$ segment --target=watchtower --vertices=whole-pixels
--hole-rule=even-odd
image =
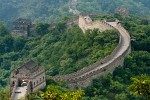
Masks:
[[[20,36],[27,37],[30,33],[31,29],[30,31],[32,24],[32,23],[30,19],[24,19],[20,18],[14,21],[13,22],[12,35],[15,36]]]
[[[10,84],[11,98],[12,100],[16,100],[23,96],[25,96],[25,94],[29,94],[31,92],[42,89],[43,88],[46,86],[45,73],[45,72],[44,68],[37,66],[35,62],[31,60],[29,61],[28,61],[22,65],[22,66],[11,73],[11,80]]]

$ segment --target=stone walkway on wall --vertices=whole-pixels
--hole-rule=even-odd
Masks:
[[[95,71],[108,65],[108,64],[112,62],[118,57],[124,53],[130,44],[130,39],[127,34],[122,28],[123,27],[118,27],[117,24],[117,22],[108,22],[108,24],[109,24],[116,28],[120,33],[122,39],[122,43],[120,48],[117,53],[116,53],[112,59],[107,62],[106,62],[92,70],[81,75],[77,77],[77,78],[85,76],[90,73]]]
[[[119,32],[119,42],[117,46],[113,52],[109,56],[105,58],[100,61],[96,62],[96,63],[91,65],[91,66],[84,68],[84,69],[74,73],[66,75],[61,76],[57,76],[51,77],[55,80],[63,80],[68,82],[68,85],[72,86],[70,87],[76,86],[80,88],[85,87],[88,85],[89,85],[93,78],[98,77],[96,76],[102,75],[106,73],[112,73],[115,69],[116,67],[121,66],[123,65],[125,56],[127,56],[130,52],[131,48],[130,47],[130,36],[128,32],[123,28],[119,22],[120,21],[110,22],[102,21],[98,20],[93,22],[86,22],[86,17],[82,16],[79,16],[79,26],[82,30],[84,33],[90,26],[90,29],[98,28],[101,31],[112,29],[114,28],[118,30]],[[104,27],[101,27],[102,26]]]
[[[17,89],[15,91],[14,99],[12,100],[17,100],[22,98],[26,95],[27,91],[27,86],[23,86],[25,87],[17,87]]]

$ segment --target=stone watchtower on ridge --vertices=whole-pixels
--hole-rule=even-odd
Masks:
[[[45,71],[44,68],[40,67],[37,66],[34,61],[31,60],[27,62],[22,65],[22,66],[11,73],[11,80],[10,84],[11,100],[16,100],[20,98],[26,94],[27,94],[34,91],[39,90],[45,87],[46,85],[45,75]]]
[[[15,36],[21,36],[26,37],[30,34],[32,25],[32,23],[30,19],[24,19],[20,18],[14,21],[13,22],[12,35]]]

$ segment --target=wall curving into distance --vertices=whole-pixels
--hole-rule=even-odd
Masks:
[[[130,40],[130,36],[129,34],[120,23],[118,20],[117,20],[113,22],[108,22],[104,20],[103,21],[101,20],[92,21],[90,17],[88,16],[82,16],[80,15],[78,20],[78,24],[79,26],[82,30],[84,32],[88,29],[92,29],[97,28],[101,31],[103,31],[115,28],[116,29],[120,32],[118,34],[119,38],[119,42],[117,46],[110,55],[107,56],[103,59],[93,64],[88,67],[82,69],[78,71],[67,75],[57,76],[52,77],[52,79],[56,80],[60,80],[65,81],[67,82],[69,87],[73,89],[77,87],[79,88],[83,88],[91,84],[92,80],[93,79],[102,75],[109,74],[107,73],[112,73],[115,69],[115,68],[119,66],[123,66],[124,60],[124,59],[131,51]]]

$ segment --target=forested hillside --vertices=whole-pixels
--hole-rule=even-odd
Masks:
[[[78,26],[74,25],[71,27],[66,27],[65,22],[61,22],[56,24],[55,23],[55,27],[46,27],[41,33],[42,26],[47,26],[47,24],[42,24],[40,23],[35,26],[35,31],[38,35],[35,37],[30,37],[26,40],[20,37],[12,37],[8,29],[1,24],[0,27],[0,70],[1,75],[0,79],[1,87],[8,86],[8,81],[10,73],[13,69],[19,67],[19,65],[31,58],[37,62],[40,65],[45,66],[47,75],[58,75],[70,73],[76,71],[93,63],[99,60],[112,52],[116,45],[118,41],[117,36],[117,31],[113,30],[102,32],[97,31],[99,30],[92,30],[94,31],[88,30],[84,35]],[[113,15],[109,15],[99,16],[93,17],[93,19],[97,19],[112,18],[110,19],[118,18],[131,35],[132,40],[131,45],[132,43],[132,53],[127,57],[125,61],[125,65],[116,69],[112,75],[110,74],[104,77],[96,78],[98,79],[93,80],[93,84],[84,89],[85,94],[81,92],[72,92],[77,94],[79,98],[81,94],[83,99],[88,100],[99,100],[100,98],[103,100],[141,100],[146,99],[142,96],[136,96],[131,93],[129,89],[131,82],[130,78],[144,74],[149,75],[150,63],[150,22],[146,19],[133,16],[125,17],[120,16],[116,14]],[[59,93],[59,95],[55,96],[56,98],[62,95],[67,93],[69,97],[72,97],[66,88],[63,90],[58,90],[54,85],[54,90],[45,90],[48,91],[54,91],[51,93]],[[0,94],[0,98],[7,97],[7,91],[5,89],[1,89]],[[50,84],[59,85],[60,83],[55,82],[50,79],[47,79],[47,84],[50,85]],[[44,95],[40,96],[47,96],[47,92],[43,92]],[[66,86],[64,84],[59,86],[63,87]],[[34,94],[32,97],[34,98]]]
[[[13,20],[20,17],[26,18],[30,18],[35,22],[43,21],[48,22],[50,23],[60,19],[64,16],[70,16],[73,14],[69,13],[69,1],[72,1],[70,0],[0,0],[0,21],[1,21],[8,24],[6,25],[10,25],[12,21]],[[82,13],[91,14],[108,13],[108,14],[116,12],[116,10],[122,8],[126,8],[129,12],[130,14],[134,14],[142,16],[150,16],[150,5],[149,7],[150,1],[148,0],[78,0],[77,3],[77,9]]]
[[[5,86],[8,84],[7,80],[12,70],[19,67],[21,65],[28,60],[32,59],[42,66],[46,69],[46,73],[48,76],[61,75],[68,74],[77,71],[94,63],[98,61],[108,55],[113,51],[116,46],[118,42],[118,38],[117,33],[119,31],[113,30],[102,32],[97,31],[99,30],[87,31],[84,35],[81,29],[76,25],[71,26],[73,27],[67,27],[65,23],[62,22],[57,24],[56,23],[55,27],[48,27],[47,28],[45,24],[37,24],[35,28],[36,33],[37,31],[37,36],[35,37],[29,37],[27,40],[23,38],[19,37],[12,37],[9,31],[1,24],[0,29],[0,59],[1,57],[0,64],[0,73],[1,71],[0,84],[1,86]],[[43,27],[46,27],[46,28],[43,29]]]
[[[116,17],[122,21],[122,23],[124,26],[129,32],[131,36],[132,42],[131,40],[132,52],[125,60],[125,63],[123,67],[119,67],[112,73],[114,74],[110,74],[103,77],[100,77],[96,79],[94,79],[92,85],[87,87],[85,90],[86,100],[149,100],[150,98],[148,93],[149,93],[150,86],[150,82],[144,75],[144,77],[139,75],[143,75],[141,74],[147,75],[148,78],[150,75],[149,70],[150,72],[150,28],[150,24],[148,20],[133,16],[127,17],[120,17],[115,15],[115,17]],[[130,90],[129,88],[131,83],[131,79],[135,81],[135,85],[131,85],[132,89]],[[98,16],[95,18],[103,18],[102,16]],[[143,84],[142,83],[140,84],[140,82],[147,82]],[[137,76],[141,76],[137,78],[133,78]],[[144,89],[142,91],[140,87],[140,86]],[[112,16],[108,16],[112,18],[114,17]],[[137,96],[133,95],[135,94],[139,96]],[[133,91],[134,91],[134,93],[130,92]],[[139,87],[136,86],[139,85]],[[144,93],[146,94],[141,94]],[[146,87],[145,85],[146,83]]]
[[[68,5],[68,0],[0,0],[0,21],[6,22],[10,24],[12,21],[13,20],[21,17],[22,18],[31,18],[34,22],[38,21],[42,21],[42,22],[46,21],[49,22],[54,21],[58,19],[62,18],[62,16],[67,16],[69,14],[68,11],[69,10]]]
[[[78,10],[82,13],[88,13],[92,14],[93,12],[93,14],[102,13],[113,13],[119,8],[127,8],[130,14],[141,15],[146,16],[148,15],[149,17],[150,13],[150,10],[149,12],[150,6],[148,6],[150,3],[150,1],[148,0],[78,0],[78,7],[77,5]]]
[[[51,96],[52,99],[73,100],[132,100],[149,100],[150,98],[150,56],[150,0],[77,0],[77,9],[83,14],[107,14],[105,15],[98,15],[93,17],[92,20],[99,19],[107,19],[111,20],[116,18],[120,20],[122,24],[129,32],[131,36],[131,44],[132,52],[125,60],[124,66],[116,68],[113,74],[109,74],[105,76],[94,79],[91,85],[82,90],[70,91],[67,87],[65,83],[61,82],[56,82],[47,76],[64,75],[70,73],[75,72],[96,62],[103,58],[111,53],[116,46],[118,42],[117,30],[108,30],[100,33],[97,29],[93,30],[88,30],[84,35],[81,30],[77,25],[67,26],[63,19],[67,18],[73,15],[72,13],[69,13],[69,0],[0,0],[0,100],[8,100],[9,94],[9,79],[11,71],[19,67],[23,63],[28,60],[32,59],[39,65],[46,69],[47,81],[47,89],[40,92],[36,91],[36,92],[29,95],[30,100],[41,99],[47,100],[47,96]],[[37,22],[34,28],[35,36],[31,36],[27,39],[20,37],[12,37],[9,28],[11,27],[11,23],[14,19],[21,18],[31,18],[33,22]],[[130,16],[121,16],[118,14],[114,14],[119,10],[117,9],[121,9],[129,11]],[[54,23],[51,27],[48,23]],[[60,20],[60,22],[56,21]]]

